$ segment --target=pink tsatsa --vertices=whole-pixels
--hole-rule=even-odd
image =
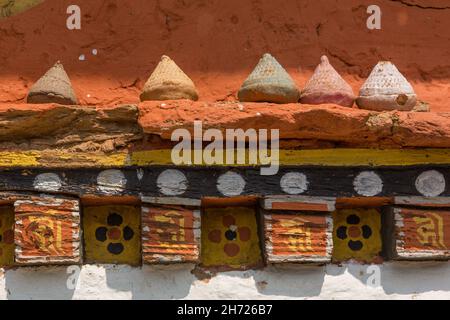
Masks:
[[[321,56],[321,63],[316,68],[314,73],[305,86],[301,93],[300,102],[304,104],[336,104],[347,107],[352,107],[355,97],[351,87],[339,74],[333,67],[326,56]]]

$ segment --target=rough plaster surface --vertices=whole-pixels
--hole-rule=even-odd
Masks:
[[[191,273],[192,265],[180,266],[145,266],[141,268],[107,265],[103,266],[87,265],[83,266],[77,278],[77,288],[73,290],[68,289],[66,284],[69,276],[66,267],[52,267],[22,268],[14,270],[0,271],[0,299],[362,299],[450,299],[450,264],[446,262],[425,262],[407,263],[391,262],[380,266],[380,286],[376,287],[366,285],[368,279],[373,273],[369,265],[348,264],[340,266],[335,265],[319,266],[270,267],[259,271],[233,272],[220,273],[208,281],[197,280]]]

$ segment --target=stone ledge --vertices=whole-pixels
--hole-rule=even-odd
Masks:
[[[141,130],[137,123],[138,112],[136,105],[120,105],[112,107],[106,107],[66,106],[54,104],[44,104],[40,105],[30,104],[0,104],[0,150],[56,150],[60,149],[74,151],[92,152],[94,151],[109,152],[125,148],[132,142],[141,138]]]

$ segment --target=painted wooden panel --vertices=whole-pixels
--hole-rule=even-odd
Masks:
[[[201,228],[202,232],[201,255],[202,265],[206,267],[215,267],[229,269],[244,269],[261,265],[262,259],[257,223],[256,213],[253,208],[241,207],[229,207],[227,208],[208,208],[203,212],[201,221],[202,225]]]
[[[14,263],[14,209],[12,206],[2,206],[0,209],[0,267],[8,266]]]
[[[267,210],[285,210],[302,211],[306,211],[331,212],[335,210],[336,199],[331,197],[320,197],[298,196],[269,196],[264,198],[263,202],[263,208]]]
[[[450,211],[446,210],[426,209],[400,208],[393,208],[394,215],[395,229],[394,233],[395,241],[395,251],[394,258],[407,260],[450,259]]]
[[[84,244],[85,250],[85,260],[87,263],[120,264],[139,265],[141,261],[141,225],[140,207],[135,206],[117,205],[109,206],[93,206],[85,207],[83,211]]]
[[[359,208],[355,209],[344,209],[333,212],[333,261],[343,261],[353,259],[358,261],[370,263],[379,261],[382,249],[381,230],[381,215],[378,209],[368,209]]]
[[[46,264],[59,264],[80,263],[80,225],[79,202],[80,201],[61,197],[50,196],[46,197],[33,197],[28,200],[19,200],[14,203],[15,211],[15,260],[17,264],[23,265]]]
[[[450,197],[450,188],[446,188],[450,180],[450,167],[361,167],[280,167],[278,174],[271,176],[262,176],[256,167],[240,167],[231,169],[216,167],[155,167],[112,169],[104,170],[91,168],[79,169],[56,169],[51,172],[45,169],[6,169],[0,171],[0,192],[14,190],[21,192],[56,192],[76,196],[134,196],[153,201],[172,201],[171,204],[186,205],[206,197],[269,196],[301,196],[327,198],[370,197]]]
[[[142,209],[142,244],[143,262],[151,264],[164,263],[199,262],[200,235],[200,211],[195,209],[190,209],[179,206],[154,206],[144,205]]]
[[[446,208],[450,207],[450,197],[427,197],[421,196],[401,197],[394,197],[394,204],[396,205],[409,206],[439,208],[439,207]]]
[[[270,263],[292,263],[296,262],[311,263],[322,263],[331,261],[332,245],[332,220],[330,214],[314,214],[298,212],[281,212],[271,211],[264,214],[265,233],[266,243],[265,247],[267,260]]]

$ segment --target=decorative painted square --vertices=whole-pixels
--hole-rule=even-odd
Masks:
[[[450,211],[443,210],[423,209],[399,208],[394,208],[395,230],[395,258],[408,260],[409,259],[413,260],[417,259],[421,260],[441,258],[442,259],[450,259]]]
[[[141,239],[140,224],[140,208],[135,206],[117,205],[109,206],[93,206],[84,208],[83,219],[84,235],[85,259],[87,263],[125,264],[134,265],[139,265],[141,261],[141,248],[140,243]]]
[[[381,232],[381,213],[376,209],[365,209],[359,208],[357,209],[352,209],[338,210],[333,213],[333,260],[338,261],[343,261],[352,259],[369,263],[378,261],[382,249]]]
[[[235,269],[244,269],[261,265],[262,259],[257,224],[256,213],[253,208],[241,207],[230,207],[226,208],[212,208],[206,209],[202,216],[201,223],[202,221],[202,243],[201,247],[202,257],[202,265],[206,267],[221,267]]]
[[[14,208],[11,206],[4,206],[0,208],[0,267],[12,265],[14,262]]]
[[[310,263],[322,263],[331,261],[332,245],[332,220],[330,214],[312,214],[296,212],[289,213],[275,212],[266,212],[264,216],[266,245],[265,245],[267,260],[270,263],[293,263],[297,262]]]
[[[57,264],[80,263],[80,226],[79,201],[65,198],[48,196],[50,197],[35,198],[35,196],[29,200],[19,200],[15,202],[15,260],[17,264],[25,265],[44,264]]]
[[[151,206],[149,205],[142,208],[143,213],[142,220],[143,229],[142,234],[142,243],[143,261],[146,263],[166,263],[189,262],[198,262],[199,258],[200,236],[200,211],[189,209],[179,206]]]

